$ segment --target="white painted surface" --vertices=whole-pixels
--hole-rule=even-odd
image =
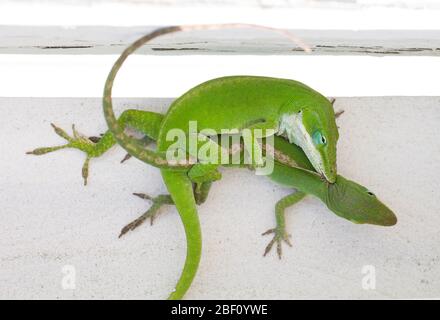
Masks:
[[[272,254],[264,259],[261,255],[268,239],[259,234],[274,225],[273,206],[288,190],[279,187],[262,177],[254,176],[246,170],[224,170],[224,179],[215,184],[208,200],[199,210],[204,237],[201,267],[187,298],[260,299],[323,298],[440,298],[440,212],[438,182],[440,178],[440,141],[438,137],[438,124],[440,120],[440,97],[384,98],[338,98],[335,109],[346,109],[339,121],[341,139],[338,148],[338,165],[340,173],[367,186],[395,211],[400,222],[394,227],[388,228],[352,224],[335,216],[317,200],[310,197],[288,211],[287,226],[293,237],[294,248],[284,247],[284,258],[280,261]],[[2,114],[0,126],[0,165],[2,172],[0,183],[0,203],[2,219],[0,237],[0,298],[124,298],[165,298],[175,283],[182,267],[185,251],[183,229],[174,208],[168,207],[152,228],[147,224],[121,238],[117,238],[120,228],[147,209],[147,203],[131,195],[132,191],[154,194],[166,192],[158,171],[133,159],[122,165],[118,163],[125,153],[119,148],[115,148],[101,158],[91,161],[90,186],[83,187],[80,172],[84,156],[76,150],[66,150],[39,157],[25,155],[24,152],[39,146],[64,143],[51,129],[48,123],[53,122],[67,130],[73,122],[84,134],[95,135],[106,130],[99,99],[0,98]],[[118,110],[134,107],[165,112],[168,100],[125,99],[118,102]],[[363,265],[373,265],[376,269],[376,290],[363,290],[361,286]],[[76,267],[76,290],[62,290],[62,268],[67,265]]]
[[[300,80],[325,95],[330,96],[427,95],[439,95],[438,77],[440,70],[440,59],[436,57],[379,57],[357,56],[237,56],[184,56],[174,57],[134,55],[128,59],[117,76],[114,91],[114,97],[160,97],[179,96],[192,87],[209,79],[232,75],[261,75]],[[22,55],[0,55],[0,96],[30,97],[102,97],[104,82],[117,56],[109,55],[102,56],[40,55],[36,56]]]
[[[437,0],[312,0],[314,1],[306,0],[208,0],[210,1],[202,0],[74,0],[76,1],[68,0],[1,0],[0,3],[16,2],[23,3],[32,4],[46,3],[58,5],[76,6],[80,5],[85,6],[89,6],[103,4],[143,5],[170,7],[170,6],[185,7],[229,7],[233,6],[265,8],[274,8],[311,7],[322,7],[359,8],[378,7],[419,9],[430,8],[439,8],[440,6]]]

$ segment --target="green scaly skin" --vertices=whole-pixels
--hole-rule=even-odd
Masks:
[[[275,147],[276,151],[284,154],[297,163],[298,167],[290,167],[285,164],[280,163],[276,163],[273,173],[268,177],[272,180],[279,184],[296,189],[301,192],[312,195],[320,199],[333,212],[339,216],[358,224],[370,224],[382,226],[391,226],[397,223],[397,219],[393,212],[376,197],[371,191],[357,183],[338,175],[334,184],[322,180],[318,174],[314,172],[303,151],[299,148],[286,142],[284,139],[275,139]]]
[[[318,193],[326,184],[328,190],[338,190],[350,185],[341,177],[336,177],[336,145],[338,134],[334,119],[333,108],[326,98],[301,83],[291,80],[244,76],[215,79],[196,87],[174,102],[165,118],[154,113],[131,110],[124,112],[117,121],[112,110],[111,94],[113,82],[117,72],[127,57],[138,48],[148,41],[163,34],[181,31],[182,27],[169,27],[159,29],[141,38],[125,50],[113,67],[106,82],[103,102],[105,116],[110,130],[100,139],[93,139],[80,136],[75,132],[73,137],[68,136],[63,130],[54,126],[55,132],[69,142],[63,146],[36,149],[29,153],[38,155],[68,147],[77,148],[85,152],[87,156],[83,169],[83,178],[87,181],[89,160],[94,157],[98,157],[114,144],[118,143],[132,155],[147,163],[160,168],[171,197],[156,202],[155,213],[160,205],[174,203],[182,219],[187,239],[187,256],[183,270],[174,292],[170,294],[169,299],[181,299],[188,289],[196,273],[201,254],[201,233],[195,205],[204,201],[212,181],[220,178],[215,168],[206,170],[203,165],[193,165],[187,161],[168,163],[165,153],[170,144],[165,138],[167,130],[179,128],[187,132],[189,120],[197,120],[199,132],[203,128],[220,129],[274,129],[277,134],[284,134],[293,142],[303,147],[306,153],[296,159],[309,157],[319,174],[300,169],[293,169],[281,164],[275,166],[274,174],[270,177],[275,180],[281,179],[283,183],[320,197],[333,211],[342,216],[346,213],[338,198],[335,206],[331,200],[324,201],[325,192]],[[280,236],[280,230],[284,232],[284,209],[302,198],[300,193],[282,199],[277,207],[277,227],[274,232],[279,247],[280,239],[286,241],[285,234]],[[157,141],[158,151],[148,150],[138,141],[127,136],[124,132],[126,125],[138,129]],[[359,223],[373,223],[357,216],[349,218]],[[338,181],[333,185],[322,181],[322,175],[330,182]],[[295,136],[299,133],[306,138],[300,141]],[[325,199],[334,199],[329,195],[338,192],[328,192]],[[130,231],[142,222],[130,227]],[[204,171],[207,179],[203,180]],[[196,182],[196,190],[192,188]],[[287,142],[288,146],[295,146]]]

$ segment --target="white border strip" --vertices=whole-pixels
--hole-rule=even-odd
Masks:
[[[162,7],[139,3],[97,3],[92,1],[89,5],[75,5],[38,2],[32,2],[16,3],[7,1],[0,4],[0,24],[5,25],[32,25],[67,26],[102,25],[121,26],[162,25],[236,22],[261,24],[290,29],[388,29],[392,30],[407,29],[417,30],[428,29],[440,29],[440,11],[438,7],[429,9],[405,7],[344,6],[339,3],[336,7],[318,5],[301,6],[280,8],[260,8],[241,6],[222,7],[205,5],[201,6],[179,7],[174,6]]]
[[[440,59],[435,57],[380,57],[358,56],[185,56],[175,57],[135,55],[129,58],[117,78],[114,91],[115,97],[177,97],[190,88],[206,80],[221,76],[242,74],[280,77],[298,80],[307,84],[328,96],[440,96],[438,77],[440,73]],[[0,96],[8,97],[101,97],[106,77],[117,55],[100,56],[94,55],[56,55],[52,56],[42,55],[0,55]]]

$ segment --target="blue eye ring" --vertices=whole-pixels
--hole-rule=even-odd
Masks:
[[[325,145],[327,143],[326,139],[319,130],[316,130],[312,135],[313,142],[317,145]]]

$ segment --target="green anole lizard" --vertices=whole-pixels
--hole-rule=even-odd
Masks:
[[[265,256],[276,243],[278,255],[281,259],[281,245],[283,241],[290,245],[289,236],[285,228],[285,209],[300,201],[308,194],[314,195],[326,204],[328,208],[339,216],[356,223],[365,223],[386,226],[394,225],[397,221],[393,212],[382,203],[371,191],[360,185],[337,175],[336,183],[331,184],[323,180],[316,172],[301,148],[289,143],[281,137],[275,137],[274,144],[275,165],[273,172],[267,177],[279,184],[296,189],[296,191],[278,201],[275,208],[276,227],[263,233],[263,235],[273,233],[274,236],[265,249],[264,254]],[[174,205],[171,195],[162,194],[154,198],[144,194],[134,193],[139,197],[153,201],[150,209],[138,218],[124,227],[121,231],[120,237],[129,231],[134,230],[149,218],[152,224],[162,205]],[[169,296],[173,299],[181,299],[189,287],[196,272],[198,263],[190,260],[194,258],[190,256],[187,261],[187,267],[183,272],[174,292]],[[157,132],[150,129],[158,127],[164,116],[156,113],[146,112],[142,126],[137,126],[137,129],[149,137],[148,143],[157,139]],[[193,190],[196,202],[201,205],[206,199],[210,188],[205,188],[200,191]],[[202,243],[199,235],[187,240]],[[56,132],[64,138],[67,134],[57,128]],[[224,165],[228,167],[244,166],[250,167],[246,165]],[[244,153],[243,148],[240,144],[239,152]]]
[[[177,27],[161,28],[142,38],[125,50],[111,71],[105,86],[104,111],[110,130],[96,144],[74,132],[74,137],[70,137],[62,130],[54,126],[56,132],[70,143],[64,146],[36,149],[31,154],[42,154],[67,147],[74,147],[86,152],[87,158],[83,168],[83,176],[86,184],[88,173],[88,165],[90,158],[99,156],[115,143],[115,140],[131,154],[140,159],[162,169],[162,175],[183,222],[187,239],[187,258],[180,280],[170,298],[181,298],[188,288],[196,272],[201,253],[201,237],[195,202],[205,198],[211,182],[220,178],[217,168],[201,164],[194,165],[185,161],[171,164],[166,158],[165,151],[170,146],[165,137],[168,129],[187,129],[187,121],[191,119],[184,115],[193,112],[191,105],[201,114],[192,113],[197,121],[202,121],[202,130],[212,124],[214,128],[227,128],[274,129],[277,134],[285,133],[290,141],[301,146],[311,161],[314,168],[329,181],[334,182],[336,178],[336,143],[338,135],[334,120],[333,109],[328,100],[315,91],[300,83],[289,80],[253,77],[232,77],[213,80],[191,90],[175,102],[164,118],[153,113],[131,110],[124,112],[117,121],[114,116],[110,97],[113,80],[121,65],[128,55],[146,42],[160,35],[183,30],[199,29],[204,27]],[[126,125],[132,126],[157,139],[158,145],[158,153],[146,149],[137,142],[124,134],[123,130]],[[227,111],[226,116],[232,116],[232,125],[228,125],[228,119],[215,109],[209,108],[212,100],[217,101],[216,107],[231,104],[242,113]],[[235,87],[239,87],[239,91],[228,100],[228,94],[222,95],[230,90],[234,91]],[[280,93],[281,99],[277,97],[272,101],[265,97],[271,93]],[[173,116],[181,109],[186,111],[178,117]],[[264,97],[262,106],[258,105],[260,97]],[[216,117],[223,125],[216,126]],[[193,183],[197,184],[193,195]],[[251,104],[247,99],[242,99],[249,95]],[[212,112],[206,114],[206,108]],[[199,100],[200,95],[206,98]],[[226,97],[223,101],[219,96]],[[321,182],[320,177],[315,175]]]

